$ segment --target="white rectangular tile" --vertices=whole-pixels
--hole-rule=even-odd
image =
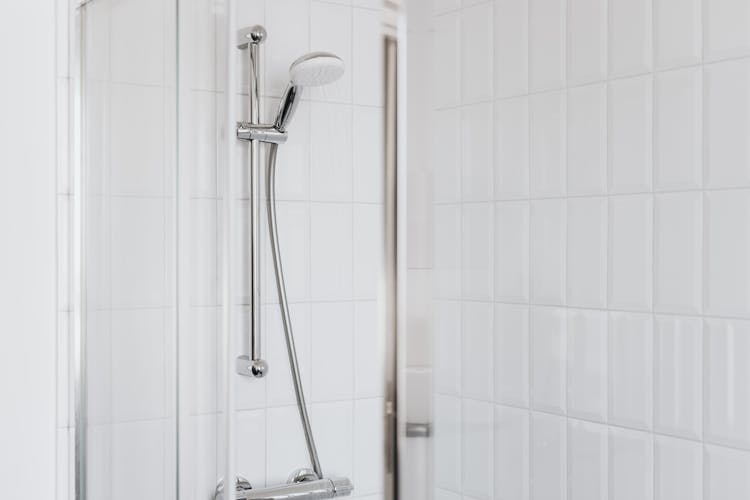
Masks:
[[[599,500],[607,497],[608,485],[607,476],[608,470],[608,438],[606,426],[582,421],[569,420],[567,428],[568,436],[567,462],[568,466],[568,483],[567,488],[568,498],[578,500]]]
[[[383,102],[384,54],[384,46],[382,42],[383,30],[382,12],[378,10],[363,9],[355,8],[352,12],[352,63],[350,69],[352,76],[352,94],[354,103],[363,105],[382,106]]]
[[[461,10],[461,29],[460,33],[461,41],[461,91],[463,104],[486,101],[492,98],[493,86],[493,2],[485,2]]]
[[[498,101],[494,104],[493,155],[494,169],[493,173],[494,187],[494,196],[496,200],[524,198],[529,194],[529,113],[527,96]]]
[[[460,494],[439,488],[435,488],[434,495],[436,500],[460,500],[463,498]]]
[[[566,413],[566,394],[567,386],[566,381],[567,351],[566,347],[567,329],[565,309],[545,307],[532,307],[531,312],[531,404],[534,409],[562,414]]]
[[[609,219],[608,236],[609,243],[608,254],[608,303],[611,308],[648,311],[652,308],[652,197],[648,195],[634,195],[622,197],[611,197],[609,201],[608,214]]]
[[[165,18],[170,15],[166,3],[158,2],[154,3],[147,0],[137,0],[126,2],[118,2],[110,6],[109,23],[109,57],[110,77],[113,81],[123,83],[135,83],[154,86],[163,84],[168,77],[165,68],[170,57],[174,57],[174,53],[167,53],[165,41],[168,37],[165,33]],[[134,32],[139,33],[137,37],[132,36]]]
[[[321,300],[335,300],[350,299],[352,295],[353,260],[352,251],[353,240],[352,233],[352,208],[347,205],[314,203],[310,208],[311,220],[310,224],[311,238],[310,249],[311,261],[310,265],[311,273],[311,298]]]
[[[406,337],[406,361],[407,367],[432,367],[431,355],[433,350],[433,331],[432,317],[434,306],[432,287],[432,269],[408,269],[406,279],[407,283],[406,298],[406,326],[408,333]]]
[[[264,355],[275,376],[266,378],[267,387],[266,404],[270,407],[295,404],[295,396],[291,372],[288,368],[288,355],[281,318],[277,305],[273,304],[264,308],[262,319],[263,327],[268,333],[262,347],[265,351]],[[312,347],[311,326],[311,305],[306,303],[299,303],[290,305],[290,312],[297,356],[300,369],[303,388],[306,394],[310,394],[311,373],[312,367],[311,351]]]
[[[503,406],[495,406],[494,440],[494,478],[495,482],[494,493],[496,500],[510,500],[521,499],[525,500],[529,498],[529,411]]]
[[[608,47],[609,77],[613,78],[642,73],[650,70],[652,62],[652,0],[609,0]]]
[[[750,151],[745,143],[750,130],[750,60],[738,60],[707,66],[704,71],[704,121],[705,146],[704,162],[705,187],[714,188],[744,186],[750,184]]]
[[[565,293],[566,205],[564,200],[554,199],[552,200],[540,200],[531,202],[531,296],[532,302],[539,304],[561,305],[565,303]]]
[[[704,4],[703,35],[703,48],[705,57],[707,61],[744,56],[750,53],[750,5],[743,0],[712,0]]]
[[[660,500],[703,500],[703,456],[701,443],[661,436],[655,436],[654,459],[655,470],[654,474],[656,498]]]
[[[606,78],[606,65],[607,53],[606,49],[607,31],[607,0],[571,0],[568,4],[567,17],[567,82],[569,86],[590,82],[600,81]]]
[[[432,132],[433,139],[431,160],[433,165],[434,179],[434,199],[435,203],[456,202],[461,201],[461,149],[460,112],[459,108],[451,108],[433,112],[432,119],[433,123]]]
[[[529,401],[529,312],[527,306],[520,305],[494,304],[494,336],[493,340],[494,358],[494,386],[495,402],[519,406],[528,407]]]
[[[277,206],[278,229],[280,246],[283,250],[282,262],[289,301],[307,300],[310,296],[310,211],[307,202],[290,202],[278,201]],[[270,270],[267,280],[266,297],[276,299],[277,294],[276,285]],[[272,258],[269,254],[265,262],[272,266]]]
[[[461,399],[449,396],[436,395],[435,399],[434,456],[434,469],[435,485],[439,488],[443,488],[453,491],[461,491],[462,452],[461,415]]]
[[[566,151],[566,105],[564,92],[553,92],[534,95],[530,98],[529,108],[530,112],[530,183],[531,195],[536,197],[545,196],[559,196],[565,194],[566,182]]]
[[[346,69],[344,75],[338,80],[328,85],[309,89],[309,94],[314,100],[333,102],[352,102],[352,70],[353,66],[352,45],[352,8],[346,5],[337,5],[332,3],[312,2],[310,6],[310,51],[317,51],[332,52],[342,59]]]
[[[651,190],[652,169],[652,76],[645,76],[631,79],[609,82],[608,99],[608,183],[610,193],[646,192]]]
[[[181,472],[179,486],[182,489],[186,488],[191,491],[209,491],[215,487],[218,464],[218,458],[216,454],[217,418],[214,414],[189,416],[181,422],[181,431],[191,438],[181,442],[180,468]],[[258,484],[265,484],[265,465],[260,463],[260,474],[248,479],[253,480]],[[265,462],[265,446],[263,445],[263,452],[258,454],[261,460]],[[242,470],[248,470],[243,463]],[[108,476],[104,475],[101,478],[106,480]],[[264,422],[260,428],[264,431]]]
[[[704,384],[704,420],[705,440],[708,442],[746,448],[750,448],[750,391],[747,384],[750,379],[750,368],[745,361],[750,353],[750,323],[742,321],[707,319],[705,323]]]
[[[464,399],[462,407],[462,461],[463,465],[462,480],[462,491],[464,495],[468,495],[479,500],[483,499],[488,500],[492,498],[493,486],[493,457],[494,453],[493,438],[494,416],[492,403]]]
[[[113,418],[119,422],[160,418],[165,416],[167,410],[168,390],[174,382],[170,374],[165,371],[166,354],[164,349],[167,332],[165,330],[165,312],[160,309],[145,309],[141,310],[112,311],[112,353],[111,357],[112,383],[112,406]],[[138,366],[138,370],[133,370],[133,366]]]
[[[702,55],[702,16],[700,0],[654,0],[654,32],[655,36],[654,47],[655,66],[660,69],[670,67],[700,63]]]
[[[461,205],[453,204],[449,205],[436,205],[434,209],[434,276],[435,298],[459,298],[461,291],[461,225],[462,221],[461,212]]]
[[[311,126],[310,167],[310,196],[313,201],[352,201],[352,109],[349,105],[313,102],[310,106],[310,117],[315,126]]]
[[[643,314],[609,312],[608,358],[609,376],[608,389],[609,423],[638,429],[651,429],[653,408],[653,328],[651,315]]]
[[[462,298],[472,300],[492,300],[493,292],[493,239],[492,235],[493,223],[493,203],[472,203],[463,205],[462,214],[463,219],[462,224]],[[375,240],[371,244],[376,245]]]
[[[450,11],[459,9],[461,6],[461,0],[435,0],[431,3],[432,9],[432,13],[436,15]]]
[[[327,464],[327,473],[334,477],[353,477],[354,439],[354,416],[353,401],[340,401],[327,403],[318,403],[311,405],[311,421],[315,435],[319,444],[320,461]],[[363,432],[372,433],[377,432],[377,428],[362,429]],[[360,420],[358,424],[366,424]]]
[[[699,318],[661,316],[656,316],[654,324],[654,427],[655,431],[699,440],[702,436],[703,421],[702,417],[703,397],[703,324]]]
[[[610,427],[609,434],[609,500],[628,500],[632,499],[653,500],[653,439],[651,434],[635,431]]]
[[[531,496],[532,500],[566,500],[566,481],[567,471],[566,462],[567,446],[565,418],[541,413],[532,413],[531,424]]]
[[[384,379],[380,375],[384,354],[379,346],[379,339],[377,334],[378,310],[376,301],[369,302],[355,302],[354,307],[354,364],[356,368],[354,374],[354,394],[356,398],[370,398],[384,396]]]
[[[383,489],[382,480],[384,465],[384,461],[380,460],[383,436],[382,414],[383,400],[377,399],[354,400],[354,457],[353,466],[354,472],[352,480],[357,486],[358,494],[364,495],[380,493]]]
[[[485,104],[476,104],[469,106],[463,107],[461,113],[461,152],[462,175],[461,180],[463,201],[489,201],[493,199],[493,187],[492,172],[493,168],[492,155],[493,142],[492,135],[492,108]]]
[[[182,161],[180,173],[188,187],[186,192],[195,196],[209,197],[217,195],[217,176],[216,172],[217,152],[217,141],[216,93],[208,91],[195,90],[187,92],[186,96],[182,101],[180,112],[183,117],[194,125],[183,131],[183,142],[180,146],[181,161]],[[241,186],[245,192],[247,191],[246,186]]]
[[[702,195],[698,193],[675,193],[655,195],[654,260],[654,310],[662,312],[691,313],[700,313],[702,306]]]
[[[264,44],[265,55],[264,59],[265,67],[265,92],[271,95],[281,96],[288,83],[288,65],[302,54],[309,52],[310,32],[310,2],[306,0],[281,0],[265,3],[265,20],[264,24],[268,33],[284,33],[284,43],[272,43]]]
[[[87,417],[92,426],[112,422],[112,388],[113,384],[112,375],[112,366],[110,361],[112,357],[112,330],[111,311],[107,310],[95,311],[89,311],[85,326],[87,330],[87,359],[85,365],[87,376],[87,392],[88,396]]]
[[[461,356],[456,355],[461,351],[461,306],[458,301],[447,301],[439,300],[435,302],[433,325],[435,325],[434,361],[435,387],[436,393],[458,396],[461,394],[461,366]]]
[[[311,307],[311,328],[312,346],[311,350],[312,366],[312,383],[311,400],[315,402],[347,399],[352,397],[354,393],[354,372],[353,355],[354,351],[353,316],[353,304],[349,302],[314,303]]]
[[[110,88],[110,109],[111,117],[109,126],[110,182],[111,193],[115,195],[148,196],[161,196],[165,194],[165,153],[168,146],[165,142],[166,132],[164,122],[170,118],[165,116],[165,91],[159,87],[119,84],[112,84]]]
[[[460,12],[454,11],[433,18],[433,54],[440,54],[441,64],[433,66],[434,98],[435,108],[444,108],[460,104],[460,81],[461,75],[460,66],[461,62],[460,51],[460,44],[456,43],[457,39],[456,33],[460,33]]]
[[[125,500],[131,498],[158,498],[166,495],[168,479],[166,473],[169,460],[166,455],[166,442],[167,434],[171,432],[164,420],[148,420],[115,425],[111,429],[111,463],[112,473],[110,477],[113,484],[122,485],[109,493],[112,500]],[[133,482],[134,477],[139,479]]]
[[[736,315],[747,316],[750,312],[750,283],[744,278],[750,274],[750,191],[717,191],[704,193],[704,297],[705,313],[715,315]]]
[[[493,62],[494,76],[494,97],[499,98],[524,94],[528,89],[528,0],[497,0],[494,5],[494,58]]]
[[[353,294],[355,299],[364,299],[373,300],[377,298],[380,284],[379,280],[383,272],[382,267],[383,253],[381,244],[383,237],[383,210],[380,205],[364,204],[358,204],[353,207]]]
[[[185,386],[191,390],[180,390],[179,396],[183,398],[181,404],[191,413],[203,413],[217,411],[218,359],[218,345],[216,341],[218,329],[218,317],[216,308],[197,307],[187,310],[188,324],[184,326],[181,332],[183,341],[179,356],[190,369],[180,373]]]
[[[594,421],[607,422],[607,314],[602,311],[568,309],[567,328],[567,409],[568,415]]]
[[[272,485],[277,484],[284,484],[290,472],[301,463],[307,463],[308,458],[303,431],[300,421],[298,411],[294,405],[267,409],[266,415],[266,438],[268,443],[273,443],[273,446],[266,446],[266,484]]]
[[[605,194],[607,189],[607,149],[606,86],[602,84],[568,89],[567,96],[567,195]]]
[[[495,301],[526,302],[529,297],[529,202],[500,202],[495,204],[494,225],[494,291]]]
[[[248,445],[234,447],[236,455],[236,466],[238,471],[242,471],[243,477],[256,483],[265,484],[266,476],[266,414],[266,410],[241,411],[236,416],[235,438]],[[212,436],[214,441],[218,440],[218,430],[213,427],[214,436]],[[213,442],[214,447],[212,451],[215,451],[217,443]]]
[[[166,301],[165,278],[166,253],[165,218],[165,203],[162,199],[152,198],[132,198],[113,198],[111,202],[112,211],[109,230],[112,250],[111,265],[111,283],[112,305],[116,307],[151,307],[163,305]]]
[[[490,303],[468,301],[463,303],[462,310],[461,353],[462,359],[461,363],[462,371],[461,377],[463,397],[488,401],[492,401],[493,361],[492,339],[493,335],[492,322],[493,309]]]
[[[529,78],[530,90],[535,92],[559,88],[565,84],[565,48],[566,14],[565,3],[561,0],[529,0]]]
[[[87,473],[90,474],[87,484],[87,493],[99,496],[111,496],[111,483],[107,480],[113,477],[113,453],[112,448],[114,431],[113,426],[107,425],[92,425],[89,429],[87,435],[88,446],[87,453],[87,460],[92,461],[87,466]],[[149,478],[143,478],[145,482]]]
[[[406,373],[406,386],[410,396],[405,404],[406,416],[411,422],[426,422],[431,421],[433,412],[433,405],[434,397],[432,376],[433,372],[431,368],[413,368],[407,368]]]
[[[704,483],[704,500],[737,499],[747,498],[750,494],[750,453],[731,449],[712,446],[706,446],[704,453],[704,472],[705,476]]]
[[[579,307],[596,307],[601,308],[606,305],[607,269],[607,207],[605,198],[569,198],[567,202],[567,263],[566,280],[567,288],[566,299],[568,305]]]
[[[367,202],[382,203],[384,194],[384,177],[382,173],[384,162],[384,152],[381,146],[384,134],[383,118],[383,111],[377,108],[358,106],[353,109],[353,198],[355,202]],[[317,119],[314,126],[318,126]]]
[[[654,189],[689,189],[702,187],[703,142],[702,73],[701,68],[688,68],[688,69],[659,73],[655,76],[654,87],[654,121]]]

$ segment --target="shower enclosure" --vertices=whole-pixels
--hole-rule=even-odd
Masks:
[[[76,493],[79,499],[212,499],[220,481],[231,476],[222,498],[234,497],[235,477],[245,478],[250,499],[271,487],[281,496],[302,491],[330,496],[350,494],[363,498],[384,495],[385,349],[384,292],[385,199],[385,39],[393,31],[384,5],[365,2],[353,5],[306,1],[90,0],[74,6],[78,29],[80,166],[80,330],[78,339]]]
[[[76,500],[123,499],[209,500],[225,480],[224,497],[283,497],[296,487],[372,500],[745,500],[750,497],[750,166],[750,7],[740,0],[86,0],[74,6],[79,64],[77,206],[79,324],[76,348]],[[316,483],[346,477],[346,483]]]

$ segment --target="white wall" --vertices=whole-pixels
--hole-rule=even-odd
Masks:
[[[747,139],[750,135],[750,27],[748,2],[721,0],[503,0],[468,2],[433,1],[435,165],[435,361],[436,413],[435,472],[436,498],[517,499],[721,499],[750,497],[750,393],[746,368],[750,353],[750,260],[748,256],[750,185]]]
[[[5,3],[0,10],[0,56],[4,76],[0,82],[0,159],[0,226],[3,236],[0,252],[0,339],[0,397],[4,403],[0,415],[0,482],[3,495],[9,498],[24,498],[34,496],[54,497],[56,484],[55,460],[56,426],[56,179],[57,138],[55,131],[58,98],[56,91],[57,76],[64,80],[65,73],[55,65],[60,40],[56,36],[56,3],[50,0]]]

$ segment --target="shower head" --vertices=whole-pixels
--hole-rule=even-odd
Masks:
[[[300,95],[304,87],[323,86],[334,82],[342,76],[345,70],[343,61],[337,56],[331,53],[323,52],[312,52],[301,57],[294,61],[290,67],[290,82],[282,97],[275,124],[276,129],[283,132],[291,119],[298,104]]]
[[[320,86],[332,83],[340,78],[344,72],[344,63],[339,57],[331,53],[323,52],[312,52],[299,58],[292,63],[289,70],[291,84],[304,87],[313,86]]]

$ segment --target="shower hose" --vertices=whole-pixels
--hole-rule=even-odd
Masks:
[[[300,373],[287,297],[280,252],[277,222],[276,207],[275,177],[278,144],[269,144],[267,159],[266,192],[268,224],[280,310],[295,393],[297,404],[312,468],[318,478],[322,480],[323,476],[312,431],[301,381]]]

